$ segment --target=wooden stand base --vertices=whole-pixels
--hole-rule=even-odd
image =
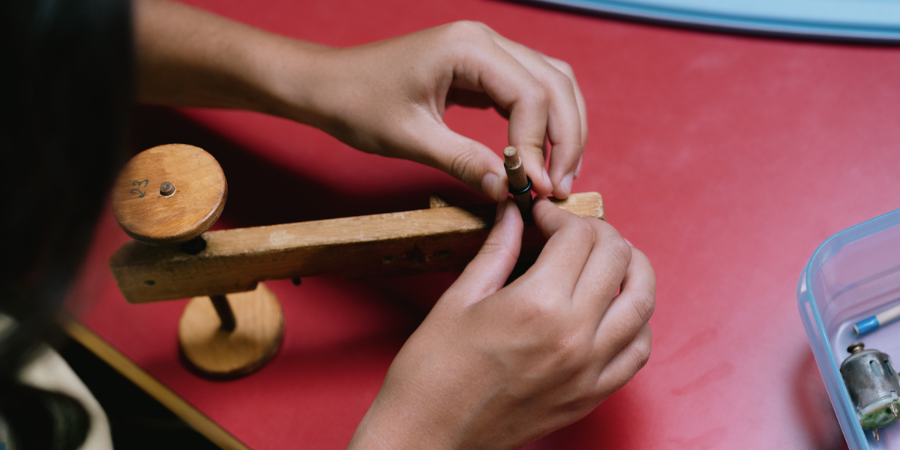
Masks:
[[[276,296],[261,282],[255,291],[229,294],[227,298],[237,324],[232,332],[223,329],[221,320],[214,307],[210,297],[195,297],[186,306],[179,323],[179,344],[183,355],[189,364],[201,374],[214,378],[234,378],[246,375],[260,368],[274,356],[280,346],[284,332],[284,319],[282,310]]]

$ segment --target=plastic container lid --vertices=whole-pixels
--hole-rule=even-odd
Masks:
[[[814,38],[863,40],[883,42],[900,42],[900,3],[895,1],[875,0],[638,0],[530,0],[534,3],[545,3],[642,19],[719,29]]]

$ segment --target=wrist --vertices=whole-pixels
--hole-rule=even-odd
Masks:
[[[372,137],[385,133],[386,127],[377,125],[382,118],[379,114],[385,105],[373,99],[372,91],[380,88],[373,85],[371,74],[373,70],[354,48],[333,48],[300,41],[291,41],[292,48],[285,49],[276,70],[271,71],[273,77],[270,81],[272,108],[264,112],[315,127],[360,150],[375,153],[380,143]]]
[[[414,405],[410,408],[404,408],[399,405],[385,405],[380,395],[375,401],[358,426],[348,446],[348,450],[362,450],[369,449],[390,450],[425,448],[433,450],[449,450],[459,448],[451,438],[452,433],[448,432],[439,421],[427,419],[417,411],[421,405]]]
[[[465,361],[453,360],[441,362],[430,358],[433,348],[450,348],[417,331],[403,347],[387,373],[383,386],[359,425],[348,448],[353,449],[457,449],[492,448],[491,444],[480,441],[484,433],[480,428],[493,425],[479,420],[485,406],[484,400],[497,394],[491,386],[495,386],[497,382],[487,382],[492,374],[481,372],[477,378],[466,368],[471,368],[472,360]]]
[[[325,89],[325,84],[328,54],[335,50],[329,47],[304,41],[282,38],[279,42],[271,44],[272,49],[263,55],[257,54],[255,63],[258,68],[254,76],[261,95],[260,100],[254,108],[255,111],[280,117],[320,128],[325,121],[320,92]]]

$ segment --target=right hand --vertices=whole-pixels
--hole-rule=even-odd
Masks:
[[[500,205],[500,216],[483,248],[406,343],[390,367],[382,389],[354,435],[350,448],[516,448],[580,419],[632,378],[650,357],[651,332],[648,322],[655,306],[655,275],[645,255],[632,247],[607,223],[593,218],[581,218],[560,209],[545,199],[538,199],[533,209],[535,222],[549,240],[534,266],[510,285],[503,287],[519,255],[523,220],[510,200]]]

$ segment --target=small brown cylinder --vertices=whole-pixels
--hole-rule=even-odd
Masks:
[[[509,146],[503,150],[504,158],[504,164],[509,182],[509,191],[513,196],[522,215],[526,220],[531,218],[531,210],[533,199],[531,192],[531,181],[527,176],[525,172],[524,167],[515,147]]]

